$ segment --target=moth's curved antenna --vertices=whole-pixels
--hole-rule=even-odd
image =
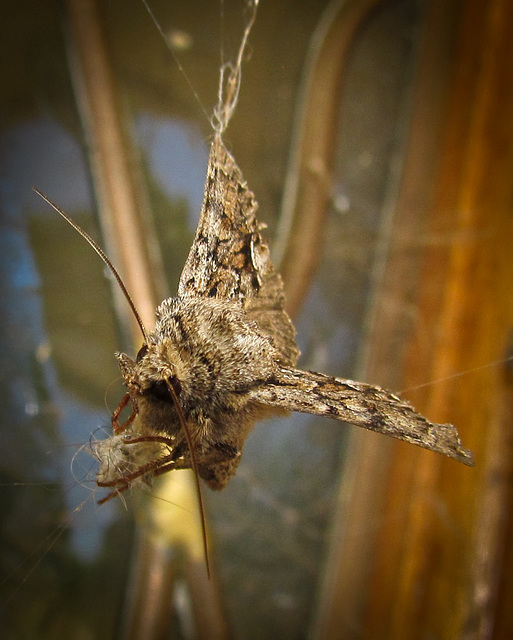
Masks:
[[[179,419],[181,425],[184,432],[190,453],[192,470],[194,474],[197,494],[200,513],[202,532],[205,561],[208,578],[210,579],[210,571],[208,545],[205,516],[203,501],[199,478],[199,472],[191,435],[177,394],[174,388],[166,377],[166,383],[169,391],[174,403]]]
[[[96,242],[60,208],[41,192],[33,186],[33,190],[69,223],[90,245],[97,253],[113,274],[123,293],[135,317],[143,335],[145,344],[149,343],[147,333],[141,318],[129,293],[118,272],[106,254]],[[203,502],[199,478],[198,467],[191,437],[184,414],[177,395],[171,384],[166,380],[169,391],[176,408],[179,418],[190,452],[192,469],[194,474],[200,512],[206,568],[209,579],[210,577],[210,571],[207,536]],[[110,494],[99,503],[105,502],[119,492],[113,492],[113,495]]]
[[[41,192],[37,188],[33,187],[33,191],[35,192],[44,200],[70,224],[88,243],[96,252],[110,270],[114,276],[129,305],[132,312],[139,326],[143,336],[145,345],[148,343],[148,335],[141,318],[129,293],[118,272],[108,257],[98,244],[78,225],[61,209],[46,196]]]

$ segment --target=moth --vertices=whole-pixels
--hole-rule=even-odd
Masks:
[[[124,353],[116,354],[127,391],[112,417],[113,435],[92,445],[99,464],[96,484],[111,490],[101,503],[122,492],[138,482],[147,482],[171,470],[191,469],[213,490],[223,489],[235,473],[248,435],[258,420],[295,411],[329,417],[409,442],[473,466],[473,453],[463,447],[455,426],[433,423],[415,411],[408,402],[379,387],[299,369],[294,325],[284,309],[285,296],[282,279],[271,261],[269,249],[261,233],[264,226],[256,218],[257,204],[233,156],[226,149],[222,135],[236,104],[240,80],[240,63],[251,22],[245,32],[238,59],[225,85],[221,76],[220,107],[216,113],[218,124],[210,150],[203,202],[197,231],[180,279],[176,297],[164,300],[157,309],[155,329],[147,332],[117,271],[99,246],[47,197],[38,193],[79,231],[100,255],[117,279],[141,327],[143,343],[134,360]],[[128,419],[121,421],[124,407],[131,409]]]
[[[143,328],[144,342],[134,360],[124,353],[116,354],[127,393],[112,417],[113,435],[93,446],[99,462],[98,486],[112,488],[112,495],[125,490],[138,480],[147,480],[174,469],[194,469],[212,490],[223,489],[236,471],[246,439],[256,421],[294,411],[329,417],[409,442],[472,466],[472,453],[463,447],[455,426],[433,423],[416,412],[410,404],[380,387],[303,370],[295,367],[299,356],[293,324],[284,309],[285,297],[282,280],[271,260],[269,249],[261,234],[262,226],[256,217],[257,203],[232,155],[227,150],[219,133],[211,145],[202,209],[196,234],[179,282],[177,296],[164,300],[156,310],[156,327],[148,334]],[[118,421],[124,406],[131,405],[131,414],[123,424]]]
[[[114,419],[114,435],[96,446],[100,467],[97,484],[122,491],[138,478],[158,475],[173,469],[193,468],[192,449],[199,475],[211,489],[223,489],[234,474],[240,460],[244,442],[257,420],[294,411],[330,417],[407,441],[446,455],[466,464],[473,464],[471,452],[463,448],[456,428],[452,425],[432,423],[420,415],[405,401],[379,387],[302,370],[296,367],[299,354],[293,324],[284,309],[285,297],[281,278],[271,261],[269,249],[261,234],[262,226],[256,218],[257,203],[232,155],[227,151],[220,135],[216,135],[211,146],[202,208],[198,228],[179,282],[177,296],[163,301],[156,311],[156,324],[133,361],[124,353],[117,354],[123,379],[128,391],[122,404],[131,403],[132,415],[122,426]]]

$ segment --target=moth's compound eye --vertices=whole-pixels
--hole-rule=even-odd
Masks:
[[[144,394],[149,395],[156,399],[162,400],[170,403],[174,402],[167,383],[171,385],[177,396],[180,396],[182,389],[181,384],[175,376],[171,376],[166,380],[162,379],[154,382],[145,390]]]
[[[155,382],[154,382],[148,387],[144,393],[152,397],[152,398],[162,400],[166,402],[172,403],[172,398],[170,394],[169,389],[165,380],[160,380]]]
[[[148,351],[148,347],[145,343],[139,350],[136,357],[136,362],[140,362],[140,360],[142,360],[147,353]]]

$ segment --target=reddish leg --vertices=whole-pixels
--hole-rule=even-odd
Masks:
[[[132,473],[128,474],[117,480],[106,482],[97,482],[98,486],[103,487],[117,487],[103,498],[97,502],[100,506],[121,493],[127,490],[135,480],[149,473],[156,476],[171,470],[176,469],[190,468],[190,463],[183,461],[172,461],[172,455],[167,455],[160,459],[143,465],[138,469]]]
[[[123,432],[131,425],[134,420],[137,413],[136,408],[132,400],[132,411],[129,417],[123,424],[119,424],[119,417],[124,409],[128,404],[131,400],[131,396],[129,392],[126,392],[121,401],[116,409],[112,415],[111,421],[114,434],[118,434]]]

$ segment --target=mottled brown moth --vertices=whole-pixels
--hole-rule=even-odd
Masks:
[[[197,231],[179,282],[177,296],[164,300],[156,310],[156,325],[147,333],[117,272],[101,249],[78,228],[114,273],[141,327],[143,342],[135,360],[123,353],[116,354],[127,391],[112,417],[113,435],[92,445],[99,464],[97,484],[111,490],[101,503],[134,485],[175,469],[194,469],[211,489],[221,490],[233,476],[240,461],[244,443],[257,420],[294,411],[329,417],[409,442],[473,466],[472,453],[463,447],[455,426],[435,423],[418,414],[408,402],[377,386],[329,376],[296,368],[299,355],[293,324],[284,309],[285,295],[282,280],[271,260],[269,249],[261,234],[263,226],[256,217],[257,203],[233,156],[226,149],[222,137],[238,98],[241,58],[251,23],[247,28],[236,65],[232,66],[226,83],[222,77],[214,140],[210,149],[203,203]],[[129,418],[121,423],[120,416],[127,405],[131,410]],[[53,206],[76,228],[66,214],[43,196]]]
[[[118,492],[126,489],[139,479],[148,479],[174,469],[194,468],[192,449],[200,477],[213,489],[222,489],[234,474],[246,439],[257,420],[291,411],[296,411],[330,417],[397,438],[445,455],[468,465],[473,465],[472,453],[463,447],[456,428],[449,424],[435,424],[417,413],[409,403],[379,387],[295,368],[299,356],[293,324],[284,309],[285,297],[281,277],[274,267],[256,215],[257,203],[232,155],[227,151],[220,135],[216,134],[211,147],[202,210],[194,241],[180,279],[177,296],[163,301],[157,309],[155,329],[147,334],[135,360],[121,352],[117,356],[127,393],[113,417],[113,435],[94,446],[99,461],[98,484]],[[133,409],[124,425],[117,422],[122,408],[129,402]]]
[[[202,210],[194,241],[180,279],[177,296],[163,301],[157,310],[155,329],[147,335],[135,361],[124,354],[117,354],[123,378],[128,391],[124,401],[132,404],[132,415],[123,426],[114,419],[114,436],[95,445],[100,464],[98,484],[123,491],[138,478],[147,478],[174,469],[193,468],[192,445],[199,475],[213,489],[223,489],[234,474],[246,439],[257,420],[291,411],[296,411],[330,417],[404,440],[469,464],[473,464],[471,452],[463,448],[455,426],[447,424],[435,424],[420,415],[405,401],[379,387],[302,370],[295,367],[299,356],[293,324],[284,309],[285,297],[281,277],[274,267],[256,215],[257,204],[233,157],[226,149],[220,135],[216,134],[210,152]],[[188,427],[190,444],[184,431],[183,421]]]

